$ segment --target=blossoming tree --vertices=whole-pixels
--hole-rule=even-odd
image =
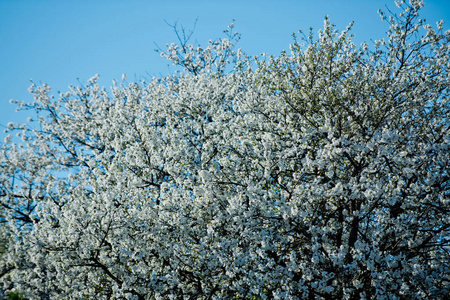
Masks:
[[[23,141],[8,136],[0,149],[0,202],[2,206],[0,277],[3,288],[36,299],[332,299],[433,299],[450,295],[450,104],[449,99],[450,35],[439,21],[436,29],[418,17],[422,1],[412,0],[409,4],[397,3],[402,10],[398,15],[382,16],[391,26],[385,39],[357,47],[351,42],[350,27],[339,33],[327,19],[317,39],[311,34],[295,40],[289,54],[251,58],[233,47],[236,37],[229,28],[228,37],[201,48],[183,43],[171,46],[161,54],[183,68],[176,74],[141,83],[115,84],[109,92],[97,84],[97,75],[84,86],[71,86],[68,92],[53,96],[48,85],[30,87],[35,102],[18,104],[23,108],[35,110],[38,118],[24,125],[9,124],[9,131],[16,131]]]

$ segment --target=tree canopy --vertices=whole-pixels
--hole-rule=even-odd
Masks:
[[[20,108],[35,110],[36,118],[23,125],[10,123],[8,131],[22,138],[8,136],[0,147],[0,184],[1,222],[0,282],[5,291],[19,292],[32,299],[439,299],[450,294],[450,104],[449,99],[450,31],[443,31],[443,21],[432,27],[419,17],[423,1],[411,0],[409,4],[398,1],[399,13],[379,14],[391,26],[384,39],[357,46],[352,42],[351,25],[341,33],[326,19],[316,38],[314,34],[297,33],[289,51],[276,56],[250,57],[234,46],[239,37],[230,25],[224,38],[209,43],[204,49],[183,39],[160,54],[182,68],[174,74],[141,82],[116,82],[109,91],[98,84],[96,75],[83,85],[71,86],[69,91],[55,96],[47,84],[30,86],[34,102],[17,102]]]

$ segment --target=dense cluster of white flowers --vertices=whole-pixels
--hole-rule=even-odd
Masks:
[[[339,34],[327,20],[317,39],[308,36],[291,45],[291,54],[283,53],[277,57],[250,58],[233,46],[233,38],[212,42],[206,49],[185,45],[172,45],[162,54],[184,68],[180,73],[146,82],[114,85],[110,93],[97,84],[97,75],[84,86],[76,86],[54,98],[48,85],[30,87],[36,101],[19,105],[37,111],[37,120],[25,125],[9,124],[9,131],[21,135],[22,143],[9,136],[0,147],[0,180],[1,226],[0,283],[5,291],[17,291],[32,299],[424,299],[440,298],[450,294],[450,105],[449,100],[450,33],[428,26],[417,16],[422,1],[398,2],[404,13],[386,19],[391,25],[387,38],[370,47],[353,45],[348,29]]]

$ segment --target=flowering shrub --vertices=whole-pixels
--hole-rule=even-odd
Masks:
[[[439,22],[436,30],[418,17],[422,1],[412,0],[409,5],[399,1],[400,15],[382,16],[390,25],[386,39],[358,47],[351,42],[350,27],[339,33],[327,19],[317,39],[312,35],[295,38],[289,54],[251,58],[233,47],[237,36],[229,28],[228,37],[212,43],[205,49],[184,44],[170,46],[162,55],[184,69],[173,75],[141,83],[115,84],[110,92],[98,85],[96,75],[84,86],[71,86],[69,92],[53,96],[48,85],[30,87],[35,102],[18,104],[22,108],[35,110],[38,118],[24,125],[9,124],[9,131],[17,131],[23,142],[9,136],[0,147],[0,199],[2,207],[0,280],[5,290],[19,292],[32,299],[338,299],[438,299],[450,294],[450,119],[449,87],[450,35]]]

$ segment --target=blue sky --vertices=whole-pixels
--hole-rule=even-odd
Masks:
[[[128,0],[87,1],[83,0],[0,0],[0,137],[4,137],[3,128],[9,122],[24,122],[28,114],[15,112],[15,106],[9,103],[9,99],[33,100],[27,90],[31,79],[37,84],[48,83],[55,92],[67,90],[68,85],[85,81],[97,73],[101,76],[100,84],[109,87],[113,79],[120,79],[123,73],[128,74],[128,81],[173,72],[174,68],[154,51],[157,45],[163,48],[167,43],[176,42],[176,36],[166,23],[176,23],[190,29],[198,18],[193,38],[203,46],[210,39],[222,38],[222,31],[235,19],[236,30],[243,35],[238,46],[253,56],[262,53],[277,54],[283,49],[288,49],[292,40],[291,35],[300,29],[308,30],[312,26],[315,32],[322,27],[324,16],[328,15],[338,29],[344,29],[349,22],[355,21],[353,32],[357,43],[383,37],[387,27],[376,13],[379,8],[386,10],[386,5],[391,9],[396,10],[393,0],[279,0],[275,1],[231,0],[224,1]],[[448,21],[444,28],[450,29],[450,0],[427,0],[421,15],[433,24],[440,19]]]

